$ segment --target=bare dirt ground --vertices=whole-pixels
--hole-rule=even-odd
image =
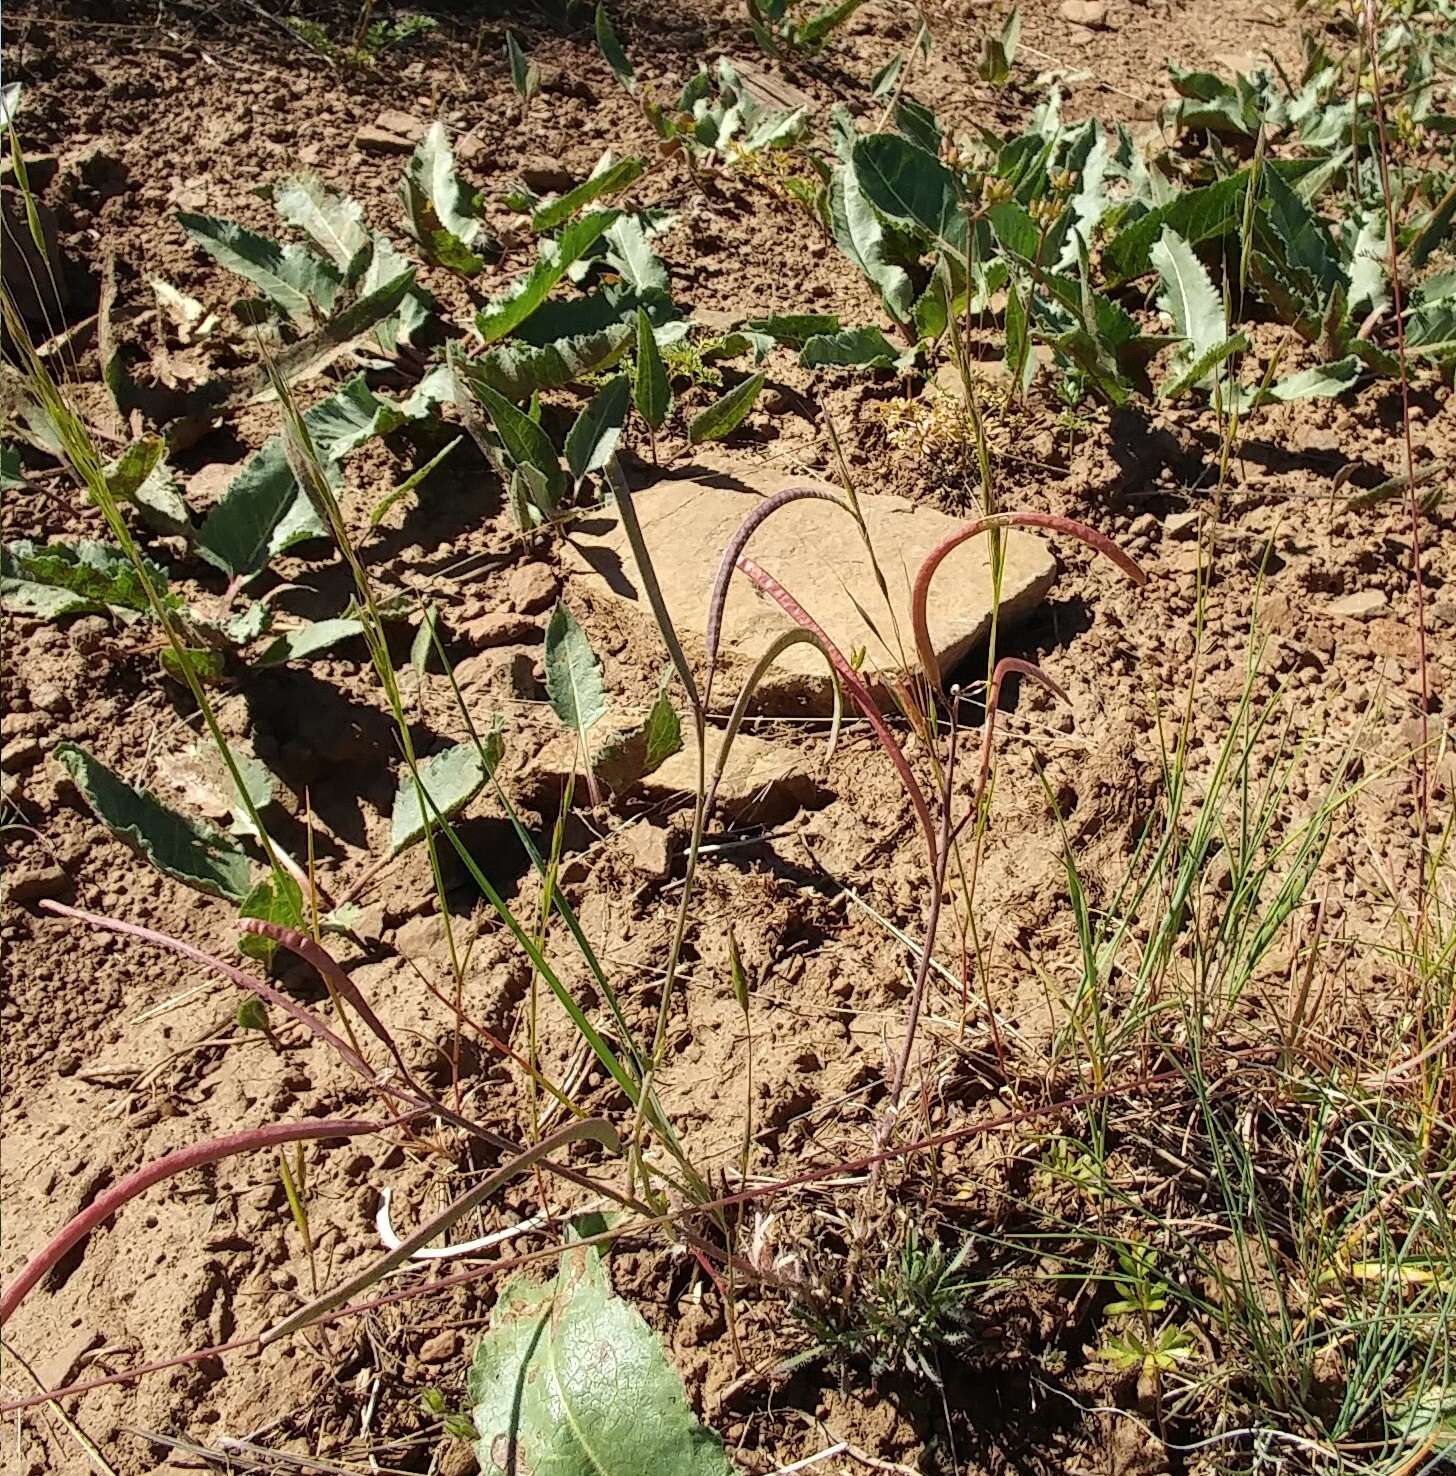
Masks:
[[[1069,842],[1094,909],[1110,905],[1146,822],[1164,799],[1166,745],[1191,713],[1190,784],[1199,793],[1247,684],[1279,714],[1248,748],[1252,784],[1288,762],[1286,825],[1306,816],[1341,775],[1369,781],[1334,820],[1314,888],[1326,941],[1314,1034],[1327,1052],[1399,1035],[1405,1013],[1399,918],[1419,887],[1419,821],[1407,757],[1423,736],[1406,504],[1348,512],[1335,475],[1368,487],[1404,469],[1399,385],[1381,380],[1354,395],[1263,409],[1240,442],[1211,543],[1183,514],[1207,508],[1221,437],[1208,409],[1089,410],[1070,422],[1039,381],[1026,407],[989,412],[999,504],[1073,516],[1118,539],[1149,573],[1141,590],[1067,544],[1048,601],[1002,641],[1066,688],[1068,707],[1026,685],[1005,714],[972,943],[961,919],[941,932],[944,962],[981,950],[972,998],[941,980],[932,988],[915,1112],[925,1132],[1038,1102],[1060,1077],[1064,1004],[1082,967],[1062,857]],[[47,896],[235,955],[233,910],[152,872],[97,823],[47,753],[68,740],[164,795],[198,719],[143,632],[90,615],[63,625],[6,617],[3,1268],[7,1280],[45,1235],[138,1165],[190,1141],[253,1122],[357,1112],[365,1099],[336,1059],[290,1026],[271,1038],[237,1027],[235,992],[201,967],[40,911]],[[254,186],[305,165],[354,195],[375,222],[394,222],[401,158],[355,144],[386,109],[449,122],[463,171],[492,203],[527,170],[586,175],[603,149],[652,154],[656,141],[582,28],[511,16],[542,70],[542,93],[524,111],[509,88],[499,13],[453,14],[375,66],[335,68],[250,5],[7,6],[4,76],[24,83],[26,148],[59,159],[45,188],[75,280],[73,320],[92,312],[102,259],[114,255],[127,340],[149,344],[150,276],[211,303],[231,301],[224,275],[177,228],[179,207],[269,225]],[[660,1333],[697,1409],[745,1471],[767,1473],[846,1441],[854,1450],[810,1469],[1052,1473],[1210,1470],[1176,1449],[1207,1427],[1164,1429],[1137,1380],[1089,1361],[1096,1288],[999,1258],[995,1238],[1071,1202],[1037,1167],[1060,1119],[1044,1118],[895,1170],[892,1188],[930,1225],[989,1236],[970,1264],[986,1288],[942,1389],[902,1369],[783,1364],[808,1337],[775,1297],[744,1297],[732,1338],[718,1291],[684,1249],[642,1244],[612,1258],[613,1282]],[[909,805],[867,730],[851,725],[826,763],[824,724],[761,721],[752,731],[793,757],[807,785],[729,816],[704,862],[662,1096],[698,1162],[737,1163],[748,1037],[727,981],[730,921],[752,984],[754,1180],[781,1179],[868,1153],[908,991],[907,951],[888,928],[919,933],[928,883]],[[45,1280],[6,1328],[6,1399],[248,1336],[375,1255],[380,1190],[412,1224],[477,1164],[444,1132],[402,1148],[378,1138],[307,1151],[308,1255],[266,1154],[224,1161],[137,1199]],[[195,1468],[224,1435],[294,1455],[301,1470],[469,1471],[474,1459],[420,1403],[431,1387],[458,1404],[470,1348],[495,1295],[490,1277],[271,1345],[229,1352],[65,1400],[64,1411],[120,1475]],[[363,545],[378,580],[439,601],[471,713],[504,721],[503,785],[543,836],[557,817],[539,647],[549,606],[564,592],[603,655],[608,690],[628,708],[649,701],[664,660],[657,632],[584,580],[553,539],[516,534],[491,472],[462,452]],[[975,80],[978,38],[998,17],[979,4],[928,6],[937,48],[917,89],[952,127],[1013,122],[1039,100],[1035,71],[1068,73],[1066,111],[1155,132],[1168,61],[1225,71],[1262,52],[1297,67],[1297,19],[1267,0],[1108,3],[1108,29],[1091,30],[1028,0],[1016,81],[997,91]],[[339,896],[384,852],[394,786],[394,742],[358,642],[306,667],[260,672],[218,698],[224,725],[276,771],[299,855],[311,805],[322,881]],[[682,308],[703,323],[806,310],[874,317],[867,286],[765,180],[731,174],[703,189],[663,167],[637,193],[678,216],[657,243]],[[895,431],[898,387],[851,375],[814,376],[780,353],[730,460],[752,474],[835,473],[824,411],[844,435],[856,485],[964,513],[974,498],[958,454]],[[562,880],[636,1022],[650,1028],[675,913],[688,810],[632,800],[570,820]],[[330,944],[424,1074],[451,1085],[450,968],[427,861],[417,848],[367,882],[358,937]],[[671,93],[699,60],[758,55],[736,9],[627,3],[613,13],[643,79]],[[530,968],[453,860],[445,886],[468,956],[465,1008],[483,1027],[519,1042]],[[774,66],[819,105],[866,106],[866,79],[914,30],[908,8],[871,0],[817,60]],[[1456,684],[1456,551],[1448,499],[1423,524],[1429,723],[1444,733]],[[1151,1097],[1118,1162],[1164,1215],[1198,1218],[1208,1194],[1179,1152],[1182,1103]],[[5,537],[105,534],[70,478],[56,473],[5,494]],[[1229,1051],[1267,1045],[1310,911],[1281,936],[1229,1024]],[[174,459],[199,507],[275,425],[258,406]],[[837,1201],[811,1186],[758,1223],[776,1253],[831,1264]],[[461,827],[495,886],[530,910],[536,883],[487,789]],[[7,1470],[84,1470],[83,1449],[54,1406],[29,1410],[3,1437]],[[357,520],[424,457],[408,431],[350,459],[343,501]],[[472,1046],[459,1079],[481,1121],[517,1133],[527,1107],[520,1081]],[[1431,375],[1410,388],[1416,462],[1456,457],[1452,389]],[[347,590],[337,563],[305,554],[277,565],[299,615],[332,614]],[[491,1201],[477,1234],[572,1204],[527,1176]],[[545,1012],[542,1065],[600,1095],[564,1017]],[[446,679],[406,677],[419,733],[457,737]],[[1438,746],[1428,777],[1435,814],[1451,813],[1456,757]],[[519,248],[475,284],[488,297],[521,269]],[[664,438],[677,477],[694,463],[680,429]],[[278,965],[285,987],[319,998],[309,971]],[[441,272],[431,290],[463,307],[462,288]],[[1196,907],[1218,908],[1219,880],[1208,876]],[[100,378],[94,343],[79,377]]]

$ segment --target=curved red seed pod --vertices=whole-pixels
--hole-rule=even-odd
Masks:
[[[989,777],[995,727],[998,714],[1001,688],[1007,674],[1016,673],[1036,681],[1066,704],[1071,702],[1063,688],[1036,665],[1020,658],[1004,657],[997,661],[986,696],[986,713],[976,790],[970,807],[951,833],[952,841],[971,818],[978,813]]]
[[[1041,528],[1070,535],[1110,560],[1135,584],[1141,586],[1147,583],[1146,572],[1109,537],[1085,525],[1058,515],[1021,511],[993,514],[972,521],[949,535],[926,556],[918,569],[912,591],[912,625],[917,653],[927,678],[938,691],[941,685],[928,630],[926,609],[930,583],[943,560],[956,548],[973,537],[993,529],[1022,526]]]
[[[244,1152],[302,1140],[344,1137],[380,1132],[391,1125],[386,1122],[335,1119],[296,1123],[272,1124],[210,1139],[179,1149],[133,1172],[97,1198],[63,1227],[22,1269],[0,1296],[0,1325],[4,1324],[36,1284],[79,1243],[129,1201],[156,1184],[190,1170]]]
[[[868,687],[820,626],[784,587],[749,557],[738,558],[737,567],[761,591],[773,599],[801,626],[812,633],[889,756],[907,792],[925,835],[933,865],[937,849],[936,831],[923,790],[916,779],[903,751],[886,723]]]
[[[794,501],[809,499],[826,501],[842,508],[853,516],[852,510],[844,500],[822,487],[806,484],[785,488],[757,505],[744,519],[725,547],[711,592],[705,631],[707,659],[703,701],[706,708],[714,676],[721,634],[722,620],[732,573],[749,540],[758,527],[777,510]]]
[[[313,940],[291,928],[264,919],[246,918],[240,921],[242,931],[267,937],[310,964],[321,977],[331,982],[340,995],[350,1003],[365,1025],[387,1049],[406,1082],[414,1085],[413,1077],[391,1034],[379,1019],[351,978],[331,955]]]

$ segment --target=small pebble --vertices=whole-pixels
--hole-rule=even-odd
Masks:
[[[14,738],[6,742],[0,752],[0,768],[6,773],[15,773],[22,772],[34,766],[41,758],[42,750],[40,742],[33,736],[26,735]]]

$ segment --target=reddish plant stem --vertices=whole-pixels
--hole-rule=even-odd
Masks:
[[[239,923],[244,932],[264,936],[276,942],[306,962],[350,1004],[370,1031],[387,1049],[406,1082],[419,1090],[391,1034],[381,1022],[351,978],[326,950],[309,938],[293,929],[261,919],[245,918]]]
[[[886,723],[869,688],[821,627],[779,582],[747,556],[738,558],[737,566],[760,590],[774,600],[799,624],[816,637],[839,677],[884,748],[903,783],[924,833],[933,870],[936,862],[937,833],[925,795],[896,739]]]
[[[710,1214],[845,1174],[867,1171],[882,1163],[911,1157],[971,1137],[983,1136],[1102,1101],[1186,1080],[1186,1069],[1176,1067],[1112,1087],[1099,1088],[925,1137],[902,1147],[882,1149],[852,1160],[818,1166],[788,1179],[742,1191],[694,1207],[694,1213]],[[149,1374],[259,1346],[260,1333],[147,1364],[137,1368],[0,1403],[0,1417],[63,1397],[74,1397],[100,1388],[128,1382]],[[401,1289],[364,1303],[338,1309],[320,1320],[321,1325],[374,1311],[423,1295],[441,1292],[560,1253],[561,1247],[552,1247],[527,1253],[430,1281],[426,1286]],[[1262,1057],[1277,1057],[1279,1047],[1253,1046],[1228,1053],[1227,1061],[1247,1062]],[[612,1231],[576,1243],[588,1245],[618,1238]],[[763,1279],[756,1267],[747,1271]],[[712,1254],[722,1254],[721,1250],[705,1247]]]
[[[58,1231],[0,1294],[0,1326],[4,1325],[32,1288],[71,1250],[132,1199],[154,1185],[191,1170],[240,1153],[303,1140],[346,1137],[379,1132],[395,1123],[346,1119],[330,1119],[318,1121],[266,1125],[188,1145],[134,1171],[102,1194]]]
[[[992,529],[1016,527],[1038,527],[1072,536],[1110,560],[1136,585],[1146,585],[1147,576],[1140,566],[1107,536],[1081,523],[1058,515],[1022,511],[992,514],[974,520],[949,535],[928,554],[918,569],[912,591],[912,625],[917,653],[927,679],[937,691],[940,687],[939,669],[929,635],[927,619],[927,602],[930,585],[940,565],[949,554],[966,541]]]
[[[818,485],[804,484],[784,488],[755,507],[743,520],[724,549],[710,595],[705,632],[707,666],[704,681],[703,708],[707,709],[716,670],[722,623],[731,578],[740,556],[756,529],[771,515],[791,502],[808,499],[825,501],[838,506],[853,516],[852,510],[844,500]]]
[[[889,1088],[888,1103],[877,1132],[876,1147],[884,1146],[894,1125],[912,1053],[938,932],[951,847],[950,815],[958,745],[957,709],[952,704],[950,733],[942,799],[940,827],[932,867],[932,887],[921,954],[918,963],[907,1013],[904,1039]]]

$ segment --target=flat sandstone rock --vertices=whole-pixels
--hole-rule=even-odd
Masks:
[[[859,501],[891,598],[893,617],[887,612],[857,526],[845,512],[821,500],[805,499],[777,509],[756,531],[745,552],[782,583],[846,655],[864,647],[866,672],[886,672],[900,668],[896,626],[908,661],[915,661],[909,594],[916,568],[927,553],[962,521],[895,496],[866,494]],[[743,519],[764,497],[805,480],[754,475],[665,481],[636,494],[637,511],[667,606],[685,648],[701,672],[705,649],[703,637],[710,591],[725,546]],[[979,537],[961,545],[944,560],[930,588],[928,629],[942,674],[948,674],[990,631],[992,604],[989,538]],[[723,625],[722,656],[713,707],[729,707],[753,662],[792,621],[739,573],[731,583]],[[568,546],[581,574],[603,580],[609,589],[651,618],[622,526],[610,509],[575,524]],[[815,648],[803,643],[787,649],[758,690],[757,710],[777,714],[824,714],[833,705],[827,663]],[[1044,598],[1056,574],[1049,547],[1034,534],[1015,529],[1006,536],[999,622],[1005,627],[1029,614]]]

